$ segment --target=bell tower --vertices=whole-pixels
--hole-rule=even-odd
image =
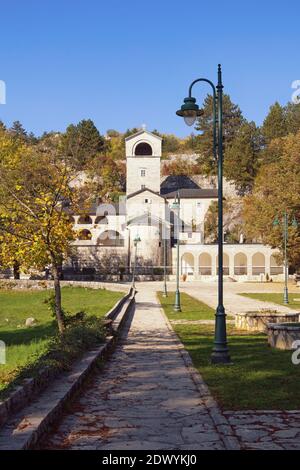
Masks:
[[[126,182],[126,192],[127,196],[142,189],[149,189],[157,193],[160,193],[160,163],[162,148],[162,138],[144,129],[143,129],[138,132],[130,136],[125,139],[127,173]]]

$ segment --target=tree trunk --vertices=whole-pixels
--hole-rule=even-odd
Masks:
[[[13,265],[13,275],[15,280],[21,279],[20,278],[20,266],[18,262],[16,260]]]
[[[61,303],[61,288],[60,283],[59,272],[57,264],[54,262],[52,262],[52,272],[54,281],[55,301],[55,310],[59,331],[62,334],[65,328],[65,327]]]

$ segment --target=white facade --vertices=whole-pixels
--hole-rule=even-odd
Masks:
[[[135,255],[134,238],[138,235],[141,240],[137,247],[137,265],[141,272],[154,268],[161,268],[163,264],[163,251],[165,243],[167,254],[167,263],[170,274],[175,273],[177,252],[176,247],[178,226],[180,233],[180,274],[188,279],[215,279],[217,275],[217,244],[204,244],[204,222],[206,213],[212,201],[217,200],[217,190],[210,188],[201,188],[194,184],[180,187],[180,178],[169,189],[167,184],[161,188],[160,166],[162,139],[148,131],[142,130],[126,139],[127,183],[126,196],[118,206],[106,204],[96,207],[86,216],[74,215],[74,228],[78,234],[78,239],[74,244],[76,251],[72,263],[83,267],[105,272],[121,270],[130,271]],[[283,267],[277,265],[275,255],[276,251],[261,244],[224,244],[224,275],[237,280],[263,280],[268,277],[274,279],[283,277]],[[180,204],[179,219],[178,212],[172,208],[177,190],[179,188]]]

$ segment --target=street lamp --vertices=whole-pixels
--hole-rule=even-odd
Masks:
[[[164,278],[163,291],[162,295],[163,297],[167,297],[168,295],[167,289],[166,274],[167,256],[167,243],[166,234],[166,230],[163,231],[164,236],[163,243],[163,250],[164,268]]]
[[[288,216],[287,211],[285,208],[283,215],[282,221],[283,231],[284,253],[284,276],[285,280],[283,296],[283,301],[284,305],[289,303],[288,292],[288,261],[287,252],[288,230]],[[291,224],[293,228],[297,228],[298,227],[298,223],[295,217],[295,215]],[[280,222],[278,218],[279,217],[276,217],[273,222],[273,226],[276,227],[280,226]]]
[[[132,277],[132,288],[135,289],[135,273],[136,269],[137,255],[137,248],[138,244],[141,240],[138,234],[137,234],[134,239],[133,241],[134,241],[135,252],[134,257],[133,276]]]
[[[176,197],[174,202],[172,205],[172,209],[175,210],[177,217],[176,226],[177,224],[177,232],[176,236],[177,240],[177,252],[176,273],[176,287],[175,298],[174,311],[181,312],[180,294],[179,285],[179,262],[180,264],[179,256],[180,234],[179,228],[180,212],[180,198],[179,191],[177,191]]]
[[[214,346],[211,358],[212,363],[230,363],[231,361],[227,344],[226,321],[226,316],[223,301],[223,132],[222,128],[223,122],[223,113],[222,106],[223,90],[221,66],[219,63],[218,68],[218,82],[216,87],[210,80],[204,78],[200,78],[193,81],[190,86],[188,97],[184,99],[184,103],[176,113],[179,116],[183,117],[187,125],[191,126],[203,112],[196,103],[196,99],[192,95],[192,89],[195,84],[199,82],[206,82],[211,86],[213,97],[213,155],[218,164],[218,305],[216,310],[215,323],[215,333]],[[218,140],[217,137],[217,129],[218,131]]]

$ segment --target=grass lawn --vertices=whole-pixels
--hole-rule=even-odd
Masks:
[[[161,292],[159,292],[158,295],[160,302],[168,316],[169,320],[205,320],[209,319],[211,320],[215,318],[215,311],[204,303],[199,301],[193,297],[185,293],[180,293],[182,312],[175,312],[173,309],[175,298],[175,292],[169,292],[167,297],[163,297]]]
[[[174,329],[192,358],[194,365],[200,372],[220,406],[226,410],[269,409],[300,409],[300,395],[299,390],[300,366],[293,365],[291,361],[291,352],[272,349],[267,345],[267,335],[240,331],[228,324],[228,336],[230,352],[233,363],[232,365],[211,365],[210,359],[213,343],[214,330],[213,325],[185,325],[175,325]],[[184,302],[186,298],[182,297],[183,310],[188,314],[188,305]],[[166,307],[165,311],[169,319],[173,319],[173,312],[169,315],[170,309]]]
[[[289,304],[284,304],[283,301],[283,293],[243,293],[239,294],[239,295],[259,300],[270,302],[281,305],[290,307],[292,309],[298,310],[300,313],[300,290],[299,293],[289,293]],[[294,301],[295,297],[299,301]]]
[[[47,352],[49,343],[57,332],[56,325],[45,301],[49,296],[50,290],[36,291],[26,291],[0,290],[0,339],[6,343],[6,365],[0,365],[0,396],[12,381],[16,379],[22,370],[35,363],[37,359]],[[80,287],[63,287],[62,292],[62,303],[65,311],[74,314],[83,310],[89,315],[101,317],[124,295],[123,293],[104,290],[97,290]],[[24,326],[27,317],[35,317],[37,325],[29,328]]]

